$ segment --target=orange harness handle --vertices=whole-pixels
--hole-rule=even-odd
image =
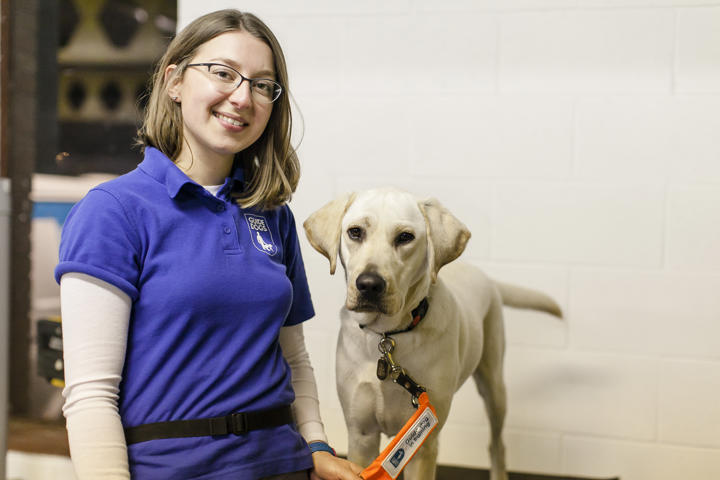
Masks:
[[[438,424],[438,420],[435,409],[430,403],[427,393],[423,392],[419,397],[419,408],[398,433],[393,440],[383,451],[366,469],[361,472],[361,477],[365,480],[395,480],[403,469]]]

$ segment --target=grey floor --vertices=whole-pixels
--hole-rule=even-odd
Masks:
[[[437,472],[436,480],[489,480],[489,473],[487,470],[463,468],[459,467],[439,466]],[[555,476],[526,473],[509,472],[509,480],[621,480],[617,477],[609,478],[574,477],[564,476]]]

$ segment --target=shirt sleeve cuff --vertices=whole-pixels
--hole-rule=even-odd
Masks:
[[[59,283],[62,276],[66,273],[72,272],[83,273],[102,280],[115,286],[125,293],[134,301],[139,297],[139,293],[136,287],[125,279],[104,269],[91,265],[83,263],[70,261],[66,261],[58,264],[55,270],[55,280]]]

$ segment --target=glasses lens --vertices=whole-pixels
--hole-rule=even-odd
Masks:
[[[255,98],[262,102],[269,103],[275,101],[281,95],[281,88],[279,84],[271,80],[265,79],[251,80],[251,87]]]
[[[240,78],[239,74],[232,69],[226,66],[218,64],[213,64],[208,66],[210,77],[213,81],[219,85],[226,85],[231,87],[239,82]]]

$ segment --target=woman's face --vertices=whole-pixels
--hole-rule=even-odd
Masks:
[[[227,159],[253,144],[262,134],[269,120],[273,105],[256,101],[250,91],[249,82],[243,81],[240,87],[227,94],[219,90],[209,76],[207,66],[187,67],[182,78],[168,88],[168,93],[181,104],[184,140],[180,154],[182,156],[189,145],[192,156],[214,157]],[[230,66],[248,78],[264,78],[275,79],[273,56],[269,46],[245,31],[225,32],[201,45],[190,63],[218,63]]]

